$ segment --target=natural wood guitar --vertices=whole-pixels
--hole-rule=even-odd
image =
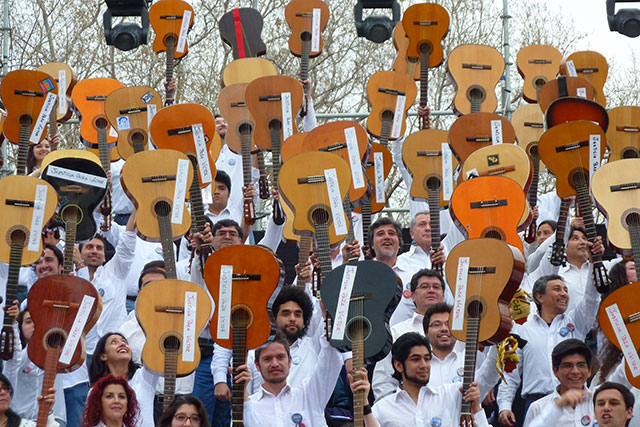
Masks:
[[[523,90],[523,98],[530,103],[537,103],[539,93],[542,87],[549,81],[554,79],[558,73],[559,68],[562,57],[562,53],[554,47],[549,45],[530,45],[521,48],[517,55],[516,61],[519,74],[524,79]]]
[[[64,123],[72,117],[72,111],[70,107],[72,90],[78,81],[78,76],[67,64],[60,62],[51,62],[38,67],[36,71],[41,71],[47,73],[57,82],[59,90],[58,93],[59,95],[56,106],[51,112],[49,124],[49,136],[53,136],[57,131],[57,123]]]
[[[640,107],[636,106],[619,106],[608,111],[609,123],[609,127],[606,133],[607,140],[610,150],[608,161],[611,162],[623,159],[640,157]]]
[[[607,78],[609,67],[605,57],[600,53],[593,51],[578,51],[562,59],[559,70],[561,75],[565,75],[573,77],[580,77],[590,82],[594,87],[596,94],[596,100],[601,106],[606,107],[606,100],[603,88]]]
[[[276,76],[278,73],[273,63],[265,58],[251,58],[247,57],[234,60],[225,67],[222,73],[222,80],[225,86],[227,86],[239,83],[248,83],[257,78],[268,76]]]
[[[396,58],[394,59],[393,66],[393,71],[404,73],[408,75],[418,82],[420,79],[420,73],[419,60],[416,58],[408,58],[407,51],[409,45],[409,41],[401,21],[399,21],[394,28],[392,35],[392,39],[394,47],[397,52]]]

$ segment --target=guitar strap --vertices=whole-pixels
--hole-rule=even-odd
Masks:
[[[558,77],[558,94],[560,98],[567,97],[569,96],[566,80],[566,76],[563,75]]]
[[[235,32],[239,58],[246,58],[242,28],[242,24],[239,9],[235,7],[232,11]]]

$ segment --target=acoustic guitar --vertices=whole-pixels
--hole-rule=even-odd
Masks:
[[[447,178],[444,166],[446,155],[442,155],[444,143],[448,149],[448,132],[443,130],[421,130],[408,136],[403,144],[402,151],[403,162],[412,176],[413,180],[409,192],[412,199],[428,200],[429,212],[435,213],[430,216],[431,237],[432,241],[431,248],[436,252],[440,245],[440,223],[439,216],[440,208],[448,205],[450,194],[444,194],[445,180],[450,180],[448,190],[452,191],[454,186],[453,177],[453,172],[459,164],[449,149],[448,154],[450,163]],[[442,265],[434,265],[435,268],[442,272]]]
[[[393,71],[404,73],[408,75],[418,82],[420,79],[420,70],[418,58],[408,58],[407,51],[409,45],[409,41],[401,21],[399,21],[394,28],[392,35],[392,41],[397,54],[393,63]]]
[[[18,145],[17,166],[17,175],[26,175],[28,149],[29,145],[37,144],[45,138],[50,114],[54,109],[57,97],[58,87],[54,79],[45,72],[28,70],[15,70],[4,76],[0,85],[0,96],[7,115],[3,125],[4,136],[11,142]]]
[[[284,282],[284,269],[280,260],[268,249],[251,245],[231,245],[215,251],[204,266],[204,278],[210,293],[216,304],[210,324],[211,336],[218,345],[233,350],[233,370],[246,363],[247,350],[259,347],[272,339],[275,333],[274,325],[275,321],[272,314],[271,307]],[[234,383],[232,387],[232,425],[243,426],[244,384]]]
[[[495,95],[495,87],[503,75],[505,65],[503,57],[498,50],[489,46],[479,45],[462,45],[455,48],[450,54],[447,60],[447,72],[456,90],[456,94],[452,102],[454,112],[459,115],[480,112],[493,113],[497,107],[497,99]]]
[[[552,245],[552,249],[550,257],[550,263],[555,266],[566,265],[566,256],[565,251],[564,238],[566,231],[566,227],[569,210],[572,204],[571,198],[566,197],[562,199],[559,210],[559,216],[557,222],[556,233],[556,238]]]
[[[562,53],[554,47],[549,45],[530,45],[521,48],[517,55],[517,68],[520,75],[524,79],[523,90],[523,99],[530,103],[537,103],[539,93],[542,87],[549,81],[554,79],[558,73],[560,63],[562,59]]]
[[[104,105],[108,95],[116,89],[124,88],[124,85],[115,79],[105,78],[92,78],[80,81],[74,88],[72,92],[72,108],[80,120],[80,136],[85,146],[96,149],[99,148],[100,139],[106,138],[109,148],[114,148],[118,140],[118,134],[115,129],[111,127],[105,113]]]
[[[191,217],[184,201],[189,195],[189,187],[193,181],[194,170],[190,160],[184,153],[174,150],[159,149],[140,152],[135,154],[128,159],[121,170],[121,182],[123,189],[138,211],[136,220],[137,232],[142,239],[161,242],[167,277],[169,279],[177,279],[175,265],[174,240],[184,235],[189,231],[191,224]]]
[[[393,71],[381,71],[375,73],[369,78],[366,89],[368,102],[372,110],[366,120],[366,128],[369,133],[379,139],[386,148],[389,140],[395,140],[405,133],[406,127],[406,114],[415,100],[417,93],[416,86],[412,78],[405,74]]]
[[[509,309],[509,303],[518,288],[525,272],[525,261],[523,255],[515,248],[498,239],[472,239],[461,242],[452,249],[447,258],[446,269],[447,277],[454,278],[448,282],[455,299],[450,316],[451,334],[460,341],[465,341],[465,359],[463,381],[463,390],[468,389],[474,380],[478,343],[487,344],[497,344],[507,337],[511,329],[512,321]],[[462,402],[460,426],[474,426],[470,402]]]
[[[257,78],[268,76],[276,76],[278,73],[273,63],[265,58],[254,58],[248,57],[234,60],[225,67],[222,73],[222,80],[225,87],[228,86],[239,83],[248,83]]]
[[[58,92],[59,96],[56,108],[52,112],[50,116],[49,129],[49,136],[53,136],[57,131],[57,127],[56,123],[62,123],[71,118],[72,112],[70,105],[72,91],[78,80],[77,74],[66,64],[61,62],[51,62],[38,67],[36,71],[41,71],[50,75],[58,85]]]
[[[608,64],[605,57],[600,53],[593,51],[581,51],[573,53],[567,57],[563,58],[560,64],[559,70],[560,74],[572,77],[580,77],[590,82],[594,87],[596,94],[596,100],[601,106],[606,107],[606,100],[603,88],[607,78],[608,72]]]
[[[610,151],[608,161],[611,162],[623,159],[640,157],[640,141],[639,137],[640,129],[640,107],[634,106],[619,106],[608,111],[609,123],[609,127],[606,133],[607,140]]]
[[[179,0],[162,0],[153,4],[149,10],[149,22],[156,34],[153,45],[153,49],[155,53],[166,52],[166,59],[165,78],[167,84],[173,79],[175,60],[184,57],[188,52],[188,45],[187,34],[194,22],[194,11],[192,6],[185,1]],[[173,97],[166,93],[166,104],[173,104]]]
[[[596,102],[580,97],[563,97],[552,102],[545,114],[545,122],[548,129],[560,123],[570,122],[578,120],[586,120],[596,123],[606,132],[608,128],[609,120],[606,109]]]
[[[454,190],[451,199],[450,207],[451,215],[459,229],[470,239],[489,237],[504,241],[522,251],[522,243],[518,235],[518,228],[526,207],[525,196],[519,184],[512,179],[500,176],[484,176],[461,182]]]
[[[258,10],[251,8],[235,8],[224,14],[219,21],[219,29],[222,41],[232,48],[232,54],[234,59],[247,58],[262,56],[266,53],[266,46],[261,38],[261,34],[263,26],[263,20],[262,16]]]
[[[421,3],[412,5],[405,11],[402,21],[409,43],[407,54],[409,58],[418,59],[420,66],[420,106],[424,107],[428,106],[428,70],[438,66],[442,63],[444,55],[441,42],[448,32],[450,19],[447,10],[443,7],[435,3]],[[421,118],[420,129],[426,129],[428,125],[428,120]]]
[[[151,370],[164,375],[163,411],[174,401],[176,376],[180,377],[188,375],[196,369],[200,361],[200,350],[197,340],[200,333],[206,326],[212,314],[212,305],[211,298],[203,287],[187,281],[166,279],[151,282],[140,290],[136,304],[136,317],[144,331],[146,340],[141,355],[143,363]]]
[[[367,363],[374,363],[382,359],[390,352],[392,343],[388,322],[400,299],[402,284],[398,277],[390,267],[379,261],[366,260],[354,262],[339,266],[325,277],[321,293],[321,298],[327,310],[327,319],[332,326],[328,328],[330,344],[340,350],[353,352],[353,368],[356,373]],[[364,427],[363,416],[363,407],[367,398],[362,390],[353,395],[354,426]]]
[[[590,100],[595,100],[596,94],[593,85],[586,80],[578,77],[557,76],[559,78],[551,80],[544,85],[540,91],[538,97],[538,103],[543,113],[545,113],[551,104],[557,99],[569,96],[574,97],[581,97]]]
[[[45,181],[33,177],[16,175],[6,177],[0,180],[0,205],[2,206],[3,220],[0,224],[0,235],[6,236],[0,245],[0,261],[9,265],[4,303],[8,308],[16,298],[18,290],[18,283],[20,266],[34,264],[42,254],[42,230],[54,215],[57,207],[58,199],[55,189]],[[5,314],[0,339],[0,357],[6,361],[13,357],[14,342],[13,327],[13,318]]]
[[[110,93],[105,102],[105,113],[110,123],[118,131],[118,140],[117,147],[120,157],[126,160],[134,154],[147,149],[149,140],[148,133],[148,127],[153,115],[159,111],[163,105],[160,95],[152,88],[145,86],[134,86],[114,90]]]
[[[35,328],[30,342],[27,348],[27,353],[30,360],[44,371],[42,395],[46,395],[53,386],[57,373],[71,372],[81,367],[86,357],[84,336],[96,323],[102,311],[102,299],[97,289],[88,281],[78,277],[63,274],[45,277],[35,282],[28,293],[28,306],[39,308],[33,311],[32,318]],[[37,426],[46,426],[51,405],[44,400],[39,403],[37,419]]]
[[[590,172],[591,168],[590,151],[593,151],[594,157],[593,161],[599,166],[605,151],[606,141],[604,132],[600,126],[588,121],[575,121],[557,125],[545,132],[539,142],[539,150],[541,158],[556,177],[556,191],[559,197],[563,198],[572,195],[577,195],[576,202],[584,222],[587,238],[592,244],[597,236],[589,192]],[[602,256],[592,254],[594,281],[600,293],[606,292],[609,287],[607,271],[602,262]],[[595,149],[590,149],[591,144]]]

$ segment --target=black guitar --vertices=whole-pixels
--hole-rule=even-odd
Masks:
[[[263,20],[262,16],[258,10],[251,8],[235,8],[222,16],[219,22],[219,30],[223,42],[231,46],[234,59],[263,56],[266,52],[266,46],[261,38],[261,33],[263,25]]]

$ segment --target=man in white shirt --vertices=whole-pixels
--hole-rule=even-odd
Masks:
[[[595,417],[600,426],[617,427],[627,427],[633,415],[633,408],[635,401],[634,395],[628,388],[621,384],[612,382],[605,382],[600,385],[594,394],[593,398]]]

